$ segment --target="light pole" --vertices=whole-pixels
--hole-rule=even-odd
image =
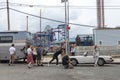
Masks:
[[[28,16],[26,16],[26,30],[28,33]]]
[[[41,28],[42,24],[41,13],[41,8],[40,11],[40,36],[41,34]],[[41,42],[41,35],[40,37],[40,44]]]
[[[67,7],[68,17],[68,22],[67,26],[69,27],[69,0],[68,1]],[[68,53],[70,53],[70,49],[69,38],[69,29],[68,32],[68,39],[67,37],[68,41]]]
[[[9,1],[7,0],[7,12],[8,24],[8,31],[10,31],[10,21],[9,10]]]
[[[68,54],[69,46],[68,45],[69,41],[68,43],[69,39],[69,33],[67,29],[69,19],[68,21],[69,17],[68,19],[68,8],[67,7],[68,3],[67,5],[68,0],[62,0],[61,2],[63,3],[64,1],[65,7],[65,42],[66,54]],[[68,7],[69,7],[69,6],[68,5]]]

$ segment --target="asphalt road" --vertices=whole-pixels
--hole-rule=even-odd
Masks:
[[[93,67],[93,65],[92,64],[80,65],[77,66],[73,68],[75,69],[63,69],[62,65],[58,66],[56,66],[55,64],[51,64],[48,68],[47,64],[44,65],[44,67],[35,67],[35,66],[30,69],[28,69],[26,64],[24,63],[19,63],[19,64],[17,63],[13,66],[8,66],[8,64],[4,63],[0,63],[0,80],[120,80],[120,65],[118,64],[109,64],[102,67]]]

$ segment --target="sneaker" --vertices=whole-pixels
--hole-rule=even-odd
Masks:
[[[42,63],[40,66],[44,66]]]
[[[29,70],[31,67],[32,66],[28,66]]]
[[[29,70],[31,67],[29,64],[28,66]]]
[[[56,65],[59,67],[61,65]]]

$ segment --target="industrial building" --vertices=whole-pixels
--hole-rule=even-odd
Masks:
[[[94,44],[101,46],[119,46],[120,44],[120,28],[104,28],[102,29],[95,29],[93,30],[94,38]]]

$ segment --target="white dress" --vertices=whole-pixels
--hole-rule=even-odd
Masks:
[[[96,66],[99,58],[99,53],[100,49],[98,48],[96,48],[93,53],[93,55],[95,64]]]

